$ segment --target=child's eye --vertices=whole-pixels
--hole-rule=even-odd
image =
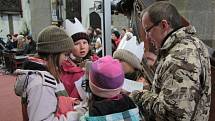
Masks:
[[[74,45],[79,45],[81,43],[79,42],[75,42]]]
[[[83,44],[88,44],[88,42],[86,41],[84,41]]]

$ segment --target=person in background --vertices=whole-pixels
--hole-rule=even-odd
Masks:
[[[208,121],[209,117],[210,108],[211,100],[211,73],[210,60],[207,48],[201,40],[197,37],[195,28],[192,26],[182,26],[182,17],[179,13],[175,6],[169,2],[165,1],[160,1],[153,4],[146,9],[144,11],[142,15],[142,25],[145,30],[146,38],[154,42],[159,51],[157,58],[158,64],[156,69],[154,78],[151,90],[141,90],[133,92],[130,96],[133,100],[138,106],[141,110],[147,120],[154,121]]]
[[[90,46],[90,51],[91,49],[92,53],[95,53],[95,48],[94,35],[94,28],[90,27],[86,30],[88,31],[86,32],[90,40],[89,42]]]
[[[38,36],[37,47],[38,57],[31,60],[30,66],[25,65],[25,70],[16,70],[16,74],[18,75],[17,80],[15,87],[15,92],[18,96],[22,97],[23,115],[25,121],[59,121],[66,121],[74,119],[74,105],[77,103],[75,99],[68,96],[67,92],[65,90],[64,86],[61,81],[60,76],[61,73],[60,66],[65,59],[67,59],[67,56],[70,52],[74,46],[72,39],[68,36],[64,30],[59,28],[55,26],[48,26],[41,31]]]
[[[111,40],[112,52],[112,56],[115,51],[116,51],[117,47],[114,40],[112,38]]]
[[[94,31],[94,35],[93,44],[92,43],[93,47],[93,50],[96,51],[96,46],[95,48],[96,44],[96,41],[98,43],[102,43],[102,32],[100,28],[96,28]]]
[[[128,96],[123,94],[120,94],[124,80],[124,73],[121,65],[119,61],[115,59],[114,59],[110,56],[105,56],[92,63],[89,72],[89,83],[90,89],[92,93],[89,103],[89,110],[85,115],[81,117],[80,121],[118,121],[125,120],[134,121],[138,121],[140,120],[138,108],[136,106]]]
[[[126,32],[130,32],[133,33],[133,29],[134,28],[130,27],[126,29]]]
[[[113,31],[112,34],[111,39],[115,42],[116,46],[118,46],[120,42],[120,33],[117,31]]]
[[[13,49],[13,40],[11,34],[8,34],[7,37],[6,48],[9,50]]]
[[[17,36],[18,38],[18,34],[13,34],[12,36],[12,40],[13,40],[12,42],[13,48],[11,49],[16,48],[17,48],[18,43]]]
[[[31,36],[27,36],[26,39],[26,45],[24,49],[24,54],[32,54],[36,53],[36,43]]]
[[[93,41],[94,37],[94,29],[91,27],[90,26],[87,30],[87,35],[89,36],[90,42],[91,43]]]
[[[102,39],[102,30],[100,28],[96,28],[94,31],[94,41],[96,41],[98,39]]]
[[[95,45],[96,52],[97,56],[102,57],[102,44],[101,39],[97,39]]]
[[[20,49],[24,50],[25,46],[26,46],[26,42],[24,36],[22,35],[18,35],[17,38],[17,48]]]
[[[126,32],[126,29],[124,28],[122,28],[120,34],[120,38],[121,40],[124,36]]]

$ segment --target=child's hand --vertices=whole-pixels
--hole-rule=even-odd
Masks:
[[[74,111],[74,105],[76,105],[80,103],[80,101],[76,98],[61,96],[59,96],[58,99],[58,105],[56,113],[57,118],[58,117],[60,117],[60,115],[65,115],[66,117],[67,112],[72,111]]]

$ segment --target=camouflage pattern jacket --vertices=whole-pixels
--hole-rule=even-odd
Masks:
[[[139,107],[144,116],[149,120],[166,121],[207,121],[209,117],[210,106],[211,100],[211,70],[208,51],[204,44],[195,36],[195,27],[189,26],[177,30],[168,36],[161,49],[160,50],[158,58],[158,65],[156,70],[154,79],[151,91],[139,91],[133,92],[130,96]]]

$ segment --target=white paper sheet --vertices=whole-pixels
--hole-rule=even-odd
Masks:
[[[82,85],[83,77],[82,77],[77,81],[75,81],[75,85],[80,96],[82,100],[86,100],[88,97],[87,98],[87,93],[85,91],[82,87]]]
[[[127,90],[125,91],[131,92],[135,90],[142,90],[144,85],[143,84],[143,83],[131,80],[125,78],[124,81],[124,83],[122,89]]]

